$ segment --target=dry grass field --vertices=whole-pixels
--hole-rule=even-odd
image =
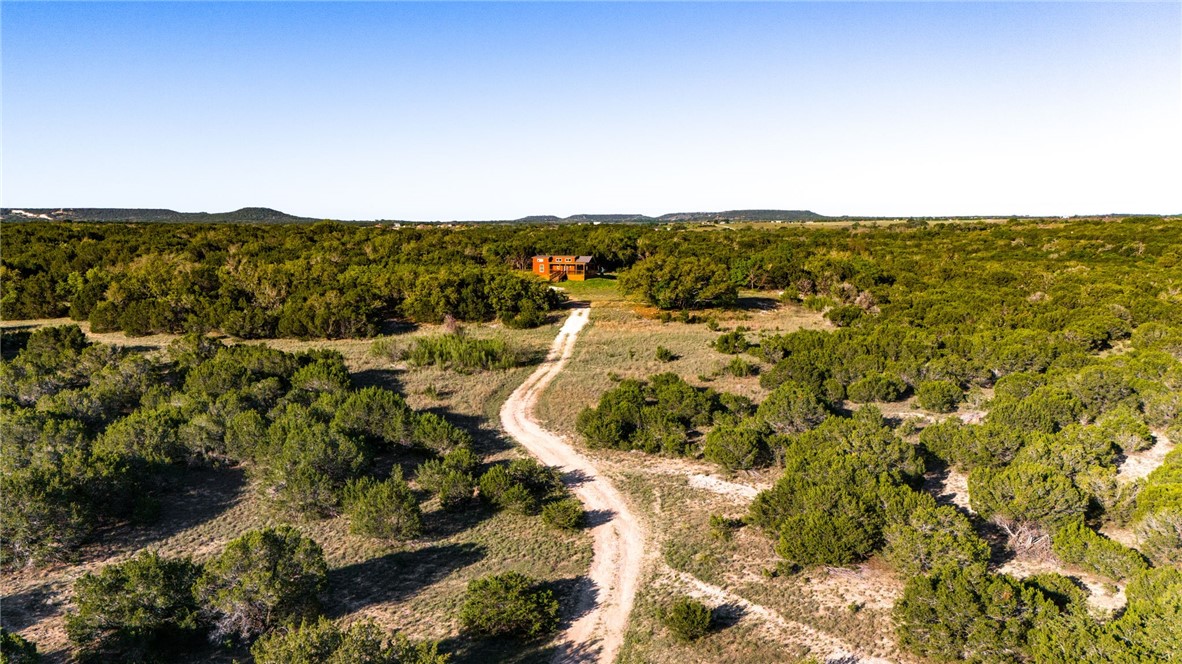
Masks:
[[[763,334],[777,334],[803,328],[829,329],[831,325],[817,313],[799,306],[780,304],[775,293],[744,291],[741,298],[741,308],[734,311],[706,311],[695,314],[703,320],[713,317],[718,323],[718,331],[712,331],[702,323],[663,322],[656,317],[656,310],[618,297],[614,299],[591,299],[591,322],[582,333],[571,362],[540,400],[538,406],[539,418],[552,430],[568,434],[573,433],[575,420],[581,410],[598,402],[599,395],[613,386],[616,379],[629,378],[642,379],[660,372],[674,372],[692,384],[743,395],[758,401],[765,395],[756,375],[740,378],[724,373],[723,368],[735,357],[716,351],[710,344],[723,333],[741,327],[747,328],[747,338],[754,342]],[[656,359],[658,345],[670,349],[676,358],[670,363]],[[757,365],[762,364],[751,355],[743,354],[742,359]],[[759,370],[771,368],[764,363]]]

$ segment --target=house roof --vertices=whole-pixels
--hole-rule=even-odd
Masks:
[[[593,261],[593,256],[578,256],[576,257],[568,255],[539,255],[534,257],[537,259],[544,259],[548,261],[553,259],[574,258],[576,263],[589,263]]]

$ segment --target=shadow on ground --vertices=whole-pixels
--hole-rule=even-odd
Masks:
[[[358,563],[331,570],[327,576],[330,595],[325,607],[327,615],[338,618],[375,604],[401,602],[413,596],[423,589],[438,582],[458,570],[473,564],[484,558],[486,554],[484,547],[470,543],[461,543],[426,547],[418,550],[394,552]]]

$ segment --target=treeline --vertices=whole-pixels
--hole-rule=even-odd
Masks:
[[[21,223],[4,225],[5,252],[0,261],[0,316],[10,319],[68,316],[91,321],[96,330],[121,329],[131,334],[219,329],[240,338],[369,336],[390,318],[437,322],[447,315],[466,321],[503,320],[511,326],[536,326],[561,297],[537,280],[511,272],[528,269],[534,254],[591,254],[607,269],[621,270],[620,287],[666,310],[734,305],[740,288],[773,289],[822,309],[839,326],[859,326],[868,318],[959,334],[971,329],[1030,330],[1028,342],[1065,342],[1096,348],[1124,335],[1130,318],[1179,320],[1169,300],[1178,282],[1180,231],[1169,220],[1132,218],[1122,222],[1013,222],[1003,225],[911,225],[887,228],[702,230],[676,224],[671,229],[631,226],[494,226],[392,229],[324,223],[302,226]],[[1020,363],[1044,361],[1018,353],[1007,361]]]

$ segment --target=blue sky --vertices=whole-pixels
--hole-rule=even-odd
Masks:
[[[3,206],[165,207],[188,211],[223,211],[256,204],[314,217],[427,219],[515,218],[522,215],[781,208],[856,215],[1041,214],[1182,211],[1182,3],[402,3],[2,3]]]

